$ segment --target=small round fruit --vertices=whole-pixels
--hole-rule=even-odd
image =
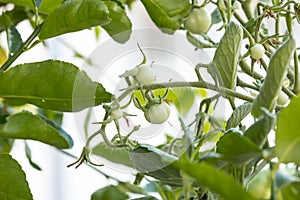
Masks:
[[[169,105],[165,102],[160,103],[162,104],[157,104],[152,106],[149,110],[144,113],[145,117],[147,121],[153,124],[161,124],[165,122],[168,118],[170,114],[170,110]]]
[[[288,102],[289,98],[287,94],[286,94],[281,90],[279,93],[278,97],[277,102],[278,105],[283,106]]]
[[[251,57],[256,60],[259,60],[265,53],[265,49],[263,45],[258,43],[256,44],[255,45],[251,47],[250,52]]]
[[[142,66],[138,66],[138,70],[136,75],[135,76],[137,80],[140,84],[146,84],[150,83],[154,81],[156,76],[155,75],[154,71],[150,66],[144,65],[140,65]]]
[[[119,108],[117,109],[112,111],[111,114],[112,118],[115,120],[117,120],[124,116],[123,110]]]
[[[192,33],[197,34],[202,34],[206,33],[209,29],[211,25],[212,21],[211,15],[210,14],[206,8],[200,7],[202,8],[199,8],[193,9],[186,19],[185,18],[184,24],[185,28]]]

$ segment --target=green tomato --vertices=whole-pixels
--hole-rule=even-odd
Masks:
[[[288,102],[289,98],[287,94],[286,94],[281,90],[280,90],[277,101],[277,104],[283,106]]]
[[[156,78],[156,76],[153,69],[149,66],[145,65],[142,65],[137,67],[136,75],[135,76],[137,80],[140,84],[147,84],[153,82],[154,82],[155,78]]]
[[[206,8],[200,7],[202,8],[199,8],[193,9],[186,19],[185,18],[184,24],[185,28],[192,33],[197,34],[201,34],[206,33],[209,29],[211,25],[212,21],[211,15],[210,14]]]
[[[160,103],[162,104],[157,104],[152,106],[148,111],[144,112],[144,115],[147,121],[153,124],[161,124],[165,122],[168,118],[170,114],[170,110],[169,105],[165,102]]]
[[[256,44],[255,45],[251,47],[250,52],[251,57],[256,60],[259,60],[265,53],[265,49],[263,45],[258,43]]]

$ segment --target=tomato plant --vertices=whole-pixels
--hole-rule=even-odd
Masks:
[[[102,176],[110,181],[103,187],[99,186],[88,195],[92,200],[155,199],[210,199],[248,200],[263,199],[299,199],[300,194],[299,179],[300,152],[299,119],[300,115],[299,40],[296,36],[300,20],[300,4],[294,1],[278,0],[269,1],[229,0],[206,1],[183,0],[104,0],[0,0],[0,178],[0,199],[31,200],[37,195],[37,189],[32,189],[30,174],[18,159],[24,157],[35,170],[41,170],[39,163],[33,156],[43,152],[31,151],[31,140],[50,146],[74,161],[66,167],[79,167],[84,164],[96,171],[99,177],[93,177],[96,181]],[[25,55],[30,52],[39,52],[39,48],[51,48],[52,41],[59,41],[64,48],[70,49],[77,59],[82,60],[91,68],[80,69],[75,63],[67,62],[71,56],[63,56],[57,60],[59,49],[55,47],[55,54],[46,59],[37,54],[37,59]],[[83,39],[72,32],[88,31],[94,36],[84,39],[86,43],[99,40],[104,50],[97,52],[96,62],[65,41],[74,36],[79,43]],[[85,144],[80,144],[81,154],[74,150],[74,135],[66,131],[61,119],[66,119],[66,113],[79,114],[75,125]],[[156,31],[133,29],[135,21],[144,22],[141,16],[137,21],[135,13],[142,13],[152,21]],[[130,177],[126,181],[116,175],[115,166],[130,170]],[[80,189],[71,190],[77,194],[90,187],[89,182],[81,181]],[[102,169],[104,164],[114,166],[107,170]],[[31,33],[24,29],[24,24],[30,26]],[[24,152],[14,149],[24,145]],[[47,156],[43,154],[39,161],[45,161]],[[60,193],[71,192],[60,188]],[[60,187],[70,180],[64,180]]]

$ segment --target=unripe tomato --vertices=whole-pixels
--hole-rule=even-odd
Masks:
[[[111,117],[115,120],[117,120],[124,116],[123,110],[119,108],[117,109],[112,111],[111,113]]]
[[[287,94],[286,94],[281,90],[279,93],[277,101],[277,104],[283,106],[288,102],[289,98]]]
[[[146,84],[150,83],[154,81],[156,76],[155,75],[154,71],[150,66],[144,65],[143,65],[136,67],[138,68],[137,72],[135,76],[137,80],[140,84]]]
[[[149,110],[144,113],[144,115],[147,121],[153,124],[161,124],[167,120],[170,114],[170,110],[169,105],[165,102],[160,103],[162,104],[157,104],[152,106]]]
[[[200,7],[202,8],[199,8],[193,9],[186,19],[185,18],[184,24],[185,28],[192,33],[197,34],[201,34],[206,33],[209,29],[211,25],[212,21],[211,15],[210,14],[206,8]]]
[[[265,53],[265,49],[263,45],[258,43],[256,44],[255,45],[251,47],[250,52],[251,57],[256,60],[259,60]]]

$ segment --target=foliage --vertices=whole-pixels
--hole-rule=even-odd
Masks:
[[[89,113],[85,119],[86,143],[78,160],[70,165],[80,166],[83,162],[99,167],[99,173],[115,180],[116,184],[100,188],[91,195],[91,199],[129,199],[132,194],[138,194],[140,199],[233,199],[251,200],[258,199],[298,199],[300,194],[299,164],[300,139],[298,128],[300,108],[299,47],[296,43],[294,25],[300,22],[300,4],[294,1],[206,0],[200,5],[197,1],[181,0],[141,0],[141,4],[161,33],[172,35],[176,32],[186,33],[186,40],[197,49],[212,49],[214,53],[212,62],[208,64],[198,63],[195,67],[195,74],[199,80],[192,82],[185,82],[173,80],[163,83],[155,82],[158,75],[147,62],[147,56],[139,45],[143,59],[141,63],[118,75],[127,83],[120,96],[116,96],[107,91],[103,83],[95,82],[83,71],[73,64],[58,60],[48,60],[14,65],[14,61],[39,43],[47,44],[48,38],[56,38],[64,34],[93,28],[97,30],[102,29],[117,43],[124,44],[132,37],[132,23],[127,14],[133,7],[135,0],[0,0],[0,7],[3,11],[0,17],[0,34],[5,34],[7,39],[7,49],[0,45],[0,199],[33,199],[25,174],[18,162],[11,157],[10,153],[17,139],[25,141],[25,154],[32,166],[38,170],[42,169],[32,161],[30,147],[25,140],[35,140],[59,149],[73,148],[73,138],[61,128],[62,112],[75,112],[102,105],[101,109],[104,119],[100,122],[95,122],[100,128],[94,133],[89,133]],[[124,118],[130,126],[128,118],[134,115],[125,110],[130,106],[134,106],[145,115],[138,116],[144,118],[151,124],[164,124],[175,111],[182,134],[179,138],[167,135],[164,144],[143,144],[133,139],[132,134],[140,129],[140,125],[132,126],[130,131],[121,130],[119,121]],[[118,165],[133,168],[137,171],[134,182],[123,182],[102,172],[100,165],[91,161],[90,154],[100,157]],[[201,15],[189,16],[194,10],[211,9],[208,31],[192,31],[185,22]],[[232,108],[228,119],[219,119],[213,111],[221,100],[228,102]],[[22,31],[17,24],[23,21],[29,21],[33,29],[32,33],[28,38],[22,39]],[[207,83],[202,76],[203,69],[208,71],[214,83]],[[189,125],[185,123],[184,118],[196,110],[198,110]],[[266,28],[267,18],[271,18],[275,21],[272,28]],[[95,136],[101,136],[103,141],[92,146]],[[115,127],[116,132],[111,131],[108,138],[107,125]],[[202,20],[198,18],[188,24],[195,26]],[[214,31],[219,31],[223,35],[220,39],[214,36]],[[26,109],[28,104],[35,105],[34,109]],[[147,182],[147,186],[140,184],[142,179]],[[209,91],[215,91],[214,95],[207,95]],[[207,143],[212,144],[211,148],[206,147]],[[20,105],[25,111],[19,110]]]

